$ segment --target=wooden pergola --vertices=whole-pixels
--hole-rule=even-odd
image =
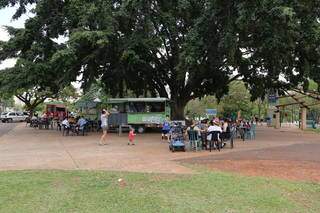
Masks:
[[[290,97],[293,99],[293,102],[285,104],[281,104],[274,106],[278,109],[275,112],[275,128],[279,128],[281,127],[280,114],[280,110],[286,108],[284,107],[295,105],[300,105],[301,121],[300,129],[304,130],[307,126],[307,110],[309,110],[311,106],[319,105],[320,103],[320,96],[313,93],[305,92],[299,91],[301,92],[293,91],[297,93],[295,94],[290,94],[290,93],[286,91],[286,95],[277,98],[280,98],[278,99]],[[308,104],[304,101],[300,99],[302,99],[307,97],[312,98],[317,100],[318,102],[310,104]]]

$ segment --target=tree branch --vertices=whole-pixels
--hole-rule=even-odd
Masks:
[[[15,95],[18,99],[24,103],[26,103],[27,102],[25,98],[21,95]]]
[[[228,80],[227,84],[231,83],[232,81],[236,80],[241,76],[243,75],[240,74],[238,74]]]

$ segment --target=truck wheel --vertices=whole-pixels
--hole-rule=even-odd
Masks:
[[[139,134],[140,133],[141,134],[145,132],[145,127],[143,126],[139,126],[137,130]]]

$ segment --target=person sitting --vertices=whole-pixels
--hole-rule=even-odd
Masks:
[[[210,125],[207,130],[208,133],[207,138],[208,141],[217,140],[219,141],[220,139],[220,135],[222,132],[222,130],[220,126],[219,126],[220,124],[218,119],[214,119],[214,120],[210,122]],[[221,133],[217,135],[217,138],[214,138],[214,133]]]
[[[75,117],[71,116],[70,116],[68,120],[69,124],[76,124],[76,120]]]
[[[77,123],[78,131],[79,132],[80,131],[84,131],[85,125],[87,124],[87,120],[82,117],[84,116],[80,116],[80,118],[79,118]]]
[[[197,126],[199,127],[201,134],[201,138],[200,136],[202,143],[203,149],[207,149],[207,139],[206,141],[207,135],[208,123],[208,119],[206,119],[202,120]]]
[[[48,119],[48,116],[46,112],[42,112],[44,113],[41,115],[41,117],[43,120]]]
[[[31,118],[30,125],[30,127],[37,127],[38,125],[38,119],[37,114],[33,114]]]
[[[186,133],[187,135],[189,130],[193,130],[197,132],[198,136],[201,137],[201,130],[198,126],[198,124],[194,121],[192,121],[192,125],[187,128],[187,129]]]
[[[69,133],[70,128],[70,124],[67,118],[64,118],[64,119],[61,124],[62,124],[63,130],[63,136],[65,131],[66,131],[67,136]]]

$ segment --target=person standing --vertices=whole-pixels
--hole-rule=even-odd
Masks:
[[[162,126],[162,140],[166,137],[169,142],[169,135],[168,135],[170,131],[171,127],[169,120],[169,117],[167,116],[165,121],[164,122]]]
[[[135,145],[134,139],[136,134],[134,132],[134,128],[130,127],[130,131],[128,136],[129,138],[129,140],[128,145],[133,144],[131,145]]]
[[[104,145],[108,144],[106,142],[107,131],[108,127],[108,117],[110,113],[107,110],[103,109],[101,115],[101,126],[103,133],[100,139],[99,145]]]

